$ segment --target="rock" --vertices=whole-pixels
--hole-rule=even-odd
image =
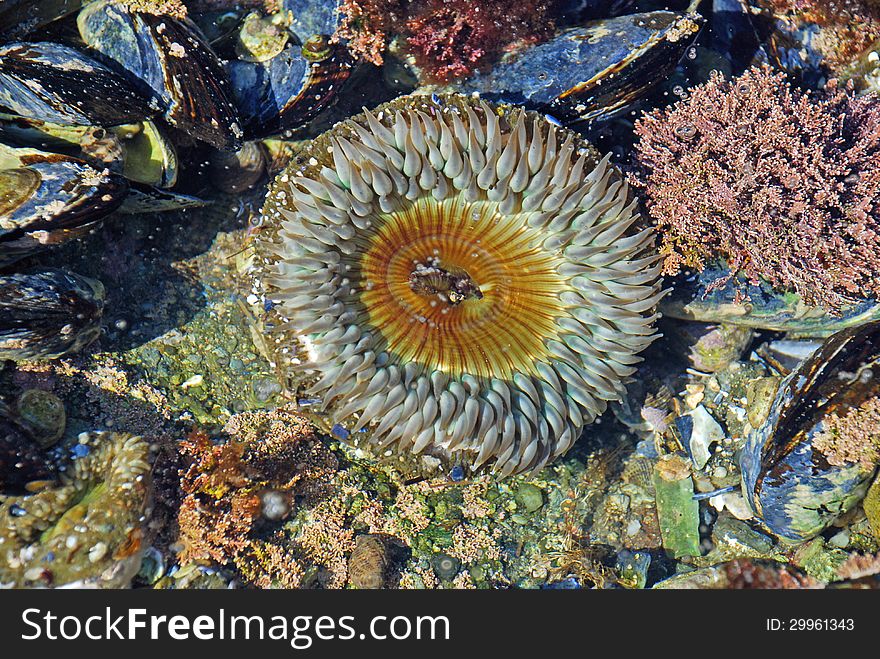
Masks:
[[[517,490],[515,496],[517,504],[523,508],[526,512],[531,513],[535,512],[541,508],[544,504],[542,491],[536,486],[529,484],[523,484]]]

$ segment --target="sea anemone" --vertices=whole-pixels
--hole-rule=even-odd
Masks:
[[[144,548],[145,521],[151,492],[150,445],[141,437],[128,434],[97,431],[71,438],[47,456],[47,466],[58,478],[29,482],[23,495],[0,494],[0,586],[33,587],[50,586],[118,588],[127,586],[140,566]]]
[[[633,373],[638,353],[654,339],[654,308],[660,297],[658,257],[654,254],[652,229],[639,226],[637,207],[620,175],[586,141],[531,112],[457,95],[404,97],[342,123],[312,142],[274,182],[263,212],[265,226],[258,239],[258,277],[272,312],[268,330],[282,373],[312,373],[310,395],[318,395],[334,421],[355,432],[367,427],[374,446],[444,454],[469,453],[475,467],[494,459],[494,469],[503,475],[539,468],[571,447],[583,428],[623,395],[623,381]]]

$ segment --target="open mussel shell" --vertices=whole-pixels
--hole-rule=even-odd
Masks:
[[[547,112],[561,120],[589,122],[610,117],[644,96],[649,89],[669,76],[695,39],[704,21],[698,14],[684,14],[666,11],[656,11],[602,20],[564,31],[549,41],[535,46],[499,63],[488,72],[479,74],[463,83],[462,90]]]
[[[131,181],[166,188],[173,187],[177,181],[179,162],[176,147],[163,128],[152,121],[147,121],[105,128],[98,126],[64,126],[0,113],[0,139],[9,143],[73,155],[87,161],[98,169],[107,168],[121,174]]]
[[[95,130],[95,126],[81,125],[63,125],[11,114],[0,112],[0,143],[18,146],[25,146],[52,151],[62,151],[78,149],[81,141],[91,131]]]
[[[862,421],[858,431],[840,430],[839,420],[872,408],[880,392],[880,323],[876,321],[840,332],[827,340],[818,351],[782,381],[764,423],[749,433],[740,457],[743,491],[751,507],[766,528],[785,541],[798,542],[816,536],[855,505],[864,495],[877,466],[870,456],[875,454],[878,438],[871,435],[880,429]],[[869,460],[841,459],[840,451],[827,438],[836,436],[848,446],[846,456],[862,445]]]
[[[880,318],[880,303],[869,298],[847,305],[833,313],[821,307],[806,305],[797,293],[778,291],[765,282],[751,283],[730,273],[725,266],[711,265],[698,273],[686,272],[667,280],[672,291],[658,305],[664,317],[701,322],[730,324],[759,329],[794,333],[800,336],[825,337],[849,327],[853,327]]]
[[[54,268],[41,271],[0,276],[0,359],[10,359],[18,361],[55,358],[78,351],[96,339],[100,333],[100,324],[103,311],[105,291],[101,282]]]
[[[83,161],[73,157],[26,148],[14,149],[0,144],[0,265],[12,262],[46,246],[61,243],[84,234],[100,220],[120,206],[129,190],[125,177],[105,171],[100,171]]]
[[[343,46],[329,43],[329,38],[317,35],[311,38],[301,47],[290,44],[279,54],[265,62],[232,61],[227,66],[234,92],[234,99],[244,122],[247,139],[259,139],[297,128],[308,122],[335,100],[339,91],[350,76],[354,62]]]
[[[138,131],[129,131],[124,134],[120,131],[120,143],[123,153],[123,174],[128,180],[164,188],[173,187],[177,181],[179,166],[177,152],[171,140],[166,137],[155,123],[147,121],[142,123]]]
[[[76,18],[80,34],[86,44],[145,82],[161,99],[166,121],[195,138],[222,149],[235,149],[240,146],[242,133],[236,109],[231,102],[229,85],[221,63],[195,25],[191,21],[170,16],[139,12],[123,4],[99,0],[84,7]]]
[[[159,109],[158,99],[144,86],[114,71],[95,60],[70,47],[50,42],[29,43],[15,42],[0,46],[0,107],[11,113],[38,120],[67,125],[98,125],[109,126],[138,121],[158,113]]]

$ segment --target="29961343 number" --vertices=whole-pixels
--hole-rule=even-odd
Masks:
[[[850,631],[854,630],[854,619],[848,618],[835,619],[833,618],[819,618],[815,619],[807,618],[802,619],[796,618],[789,619],[788,631]]]

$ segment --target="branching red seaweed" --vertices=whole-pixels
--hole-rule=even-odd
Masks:
[[[539,42],[552,34],[554,27],[550,12],[551,0],[524,0],[515,4],[502,0],[485,0],[478,2],[465,0],[345,0],[340,7],[341,22],[334,39],[345,39],[353,53],[376,65],[382,65],[385,50],[394,36],[399,34],[403,39],[406,51],[413,55],[427,77],[433,82],[443,82],[468,76],[478,69],[495,61],[508,50]]]
[[[509,47],[536,43],[548,37],[553,29],[547,2],[540,0],[526,0],[512,4],[504,0],[485,0],[479,3],[468,0],[427,0],[420,11],[414,11],[406,25],[408,35],[407,42],[417,61],[431,79],[441,82],[468,76],[479,68],[496,60]]]
[[[660,229],[667,275],[685,268],[701,269],[712,260],[726,260],[732,272],[744,275],[753,282],[764,279],[777,288],[798,292],[807,304],[818,304],[835,311],[849,301],[880,294],[880,102],[872,95],[858,97],[832,83],[823,93],[808,93],[792,87],[783,74],[756,67],[730,82],[716,72],[706,84],[693,88],[687,100],[643,116],[636,125],[638,170],[632,180],[644,190],[649,211]]]
[[[385,51],[395,26],[404,16],[404,0],[346,0],[339,6],[340,24],[334,36],[334,41],[346,40],[349,50],[366,61],[379,66],[383,64]]]

